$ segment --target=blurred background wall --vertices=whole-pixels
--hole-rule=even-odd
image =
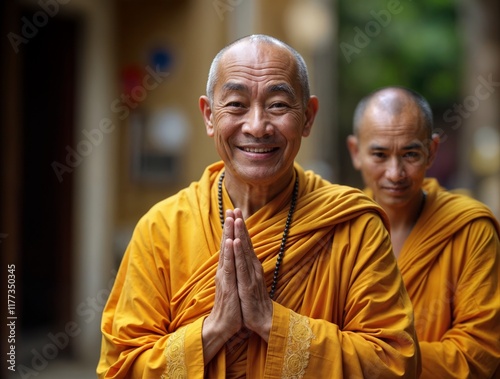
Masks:
[[[312,168],[334,182],[361,186],[359,175],[353,171],[344,141],[350,132],[352,112],[359,98],[381,86],[392,84],[410,86],[428,98],[433,107],[436,127],[443,141],[437,160],[431,172],[450,188],[463,188],[490,206],[498,217],[500,213],[500,58],[499,3],[495,0],[471,2],[449,0],[352,2],[346,0],[274,1],[254,0],[11,0],[1,3],[2,55],[1,148],[0,239],[3,284],[7,284],[7,267],[13,267],[16,280],[15,324],[16,372],[12,377],[94,377],[100,346],[100,318],[119,263],[136,221],[155,203],[199,178],[205,166],[218,160],[212,140],[207,137],[197,101],[203,95],[210,62],[221,47],[239,37],[254,33],[270,34],[294,46],[303,55],[310,70],[312,92],[320,97],[320,111],[311,136],[305,139],[298,160],[305,168]],[[2,357],[9,353],[7,341],[10,331],[4,327],[2,331]]]

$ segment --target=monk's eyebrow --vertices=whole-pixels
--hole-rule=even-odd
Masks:
[[[276,84],[271,84],[266,90],[267,93],[275,93],[280,92],[286,95],[291,98],[295,98],[296,94],[294,89],[290,85],[286,83],[280,83]],[[223,84],[222,89],[222,93],[237,92],[250,92],[247,86],[243,84],[234,82],[228,82]]]
[[[419,143],[410,143],[402,148],[402,150],[412,150],[421,149],[422,147],[423,146]],[[377,144],[370,144],[369,147],[370,150],[384,151],[388,150],[388,148]]]
[[[403,150],[411,150],[420,149],[422,148],[422,144],[418,143],[414,142],[416,143],[412,143],[403,147]]]
[[[294,98],[296,95],[295,91],[289,84],[285,83],[282,83],[278,84],[270,85],[266,92],[272,93],[275,92],[282,92],[286,94],[288,96]]]
[[[384,151],[389,149],[388,148],[377,144],[370,144],[369,147],[370,150]]]
[[[240,83],[230,82],[226,82],[228,83],[224,83],[222,87],[223,92],[241,92],[248,91],[248,87]]]

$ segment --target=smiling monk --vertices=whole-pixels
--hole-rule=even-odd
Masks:
[[[96,371],[100,378],[369,378],[417,378],[419,371],[419,353],[414,330],[412,308],[393,254],[387,221],[380,207],[359,190],[330,183],[295,162],[303,137],[309,136],[318,108],[318,98],[310,95],[306,66],[301,56],[286,44],[268,36],[254,35],[237,41],[222,50],[215,58],[210,69],[206,96],[201,96],[199,103],[208,136],[212,138],[222,160],[209,166],[198,181],[154,206],[139,222],[123,258],[114,287],[103,313],[101,358]]]

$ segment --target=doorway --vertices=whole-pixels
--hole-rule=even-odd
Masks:
[[[19,47],[20,61],[20,139],[21,159],[19,177],[20,199],[18,275],[20,322],[19,363],[23,364],[22,357],[27,358],[25,363],[29,368],[34,350],[49,343],[48,335],[60,331],[71,318],[72,205],[73,183],[72,175],[65,175],[63,181],[54,173],[52,162],[65,162],[66,146],[72,146],[74,132],[76,52],[78,24],[75,20],[60,18],[56,16],[49,19],[28,42]],[[21,13],[21,20],[34,20],[36,12],[26,11]],[[67,346],[58,353],[59,357],[70,353],[71,346]]]

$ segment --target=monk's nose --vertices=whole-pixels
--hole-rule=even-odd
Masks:
[[[401,159],[397,158],[394,158],[389,161],[388,166],[386,170],[386,177],[392,181],[397,181],[404,177],[406,174],[404,166]]]
[[[264,110],[260,107],[254,107],[248,112],[248,116],[244,123],[243,128],[243,132],[251,135],[256,138],[261,138],[266,136],[272,134],[272,126]]]

